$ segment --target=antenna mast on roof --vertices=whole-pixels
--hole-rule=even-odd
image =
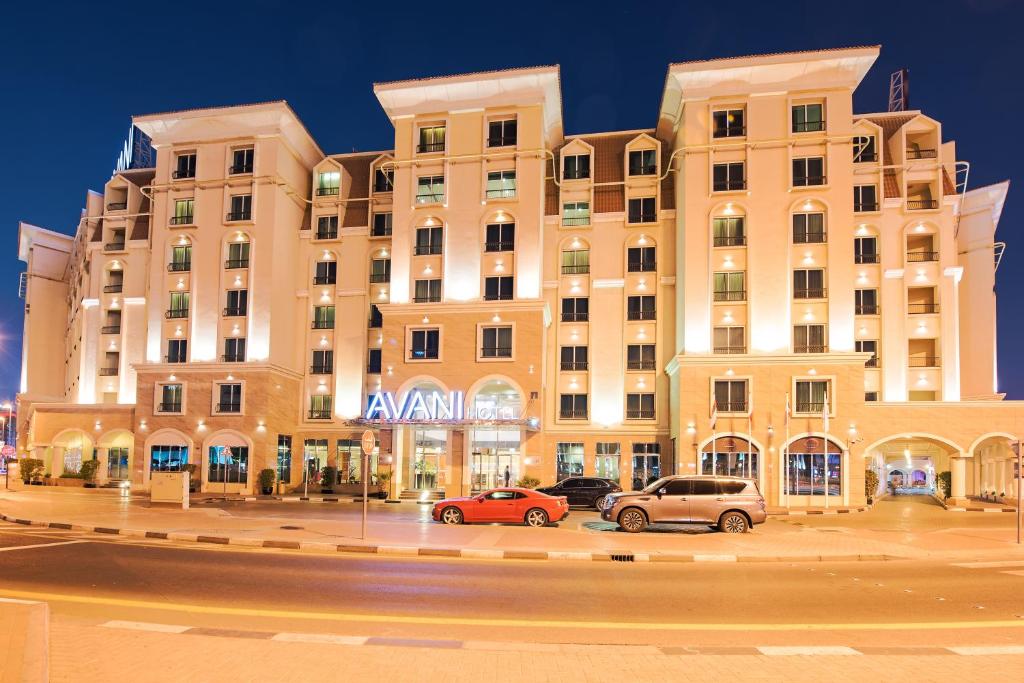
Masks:
[[[904,68],[891,74],[890,78],[888,112],[899,112],[909,110],[909,80],[908,69]]]

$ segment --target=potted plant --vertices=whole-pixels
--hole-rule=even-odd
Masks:
[[[951,471],[946,470],[937,474],[937,480],[942,493],[943,499],[948,499],[951,495]]]
[[[334,492],[333,488],[335,483],[337,482],[338,471],[336,467],[328,465],[322,468],[321,477],[321,493],[328,494]]]
[[[189,478],[189,493],[197,493],[198,483],[195,476],[198,468],[196,464],[192,463],[187,463],[182,466],[182,471],[188,472]]]
[[[537,478],[529,476],[523,476],[516,482],[516,486],[520,488],[524,488],[533,489],[539,486],[540,482]]]
[[[26,458],[20,461],[20,472],[24,485],[41,485],[40,476],[45,468],[42,459]]]
[[[385,500],[390,497],[390,483],[393,477],[393,472],[390,470],[382,470],[377,473],[377,479],[380,490],[378,494],[379,498]]]
[[[83,462],[80,469],[80,475],[84,482],[84,487],[89,488],[96,488],[96,479],[97,473],[100,463],[98,460],[88,460]]]
[[[268,496],[273,494],[274,486],[276,478],[276,474],[275,469],[267,468],[260,471],[258,477],[262,495]]]
[[[867,469],[865,472],[865,488],[866,500],[869,505],[873,504],[873,498],[879,484],[879,478],[877,473],[871,469]]]

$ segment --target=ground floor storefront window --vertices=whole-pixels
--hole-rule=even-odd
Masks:
[[[353,439],[339,439],[337,443],[337,457],[339,482],[353,484],[362,483],[362,473],[363,455],[360,441]],[[371,474],[371,483],[373,483],[374,474],[377,470],[379,451],[375,446],[370,455],[369,470]]]
[[[596,454],[595,469],[597,477],[610,480],[618,483],[620,479],[620,468],[621,444],[617,442],[598,442],[596,445]]]
[[[520,474],[520,432],[518,428],[478,427],[471,431],[471,490],[481,491],[497,487],[512,486],[518,481]]]
[[[320,483],[321,474],[322,468],[327,464],[328,450],[328,439],[305,439],[303,453],[304,465],[303,482]]]
[[[439,474],[445,467],[444,458],[447,447],[447,431],[443,429],[417,429],[414,434],[414,454],[409,463],[409,481],[415,490],[437,490],[440,486],[440,479]]]
[[[247,446],[213,446],[209,448],[208,483],[247,484],[249,456],[249,450]]]
[[[108,451],[107,478],[113,480],[124,480],[130,477],[128,461],[129,455],[129,449],[125,447],[110,447]]]
[[[727,436],[714,439],[702,448],[701,461],[701,475],[729,476],[754,479],[759,479],[759,452],[747,440],[737,437]]]
[[[837,445],[827,440],[812,437],[797,440],[788,447],[786,457],[786,491],[788,495],[840,496],[842,492],[842,451]]]
[[[151,459],[150,468],[151,472],[175,472],[182,471],[182,467],[188,462],[188,447],[180,445],[155,445],[151,447]]]
[[[292,437],[289,435],[278,435],[277,456],[277,473],[278,481],[286,483],[290,482],[291,476],[292,446]]]
[[[632,490],[641,490],[661,477],[660,458],[660,447],[658,443],[632,443],[632,463],[633,467],[632,484]]]
[[[556,481],[561,481],[566,478],[574,476],[582,476],[584,464],[584,447],[583,443],[577,442],[563,442],[557,444],[556,453]]]

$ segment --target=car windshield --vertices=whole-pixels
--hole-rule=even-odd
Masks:
[[[641,491],[644,493],[654,493],[660,488],[664,486],[672,477],[663,477],[650,484]]]

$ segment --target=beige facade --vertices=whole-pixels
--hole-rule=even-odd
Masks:
[[[135,117],[156,148],[156,168],[115,173],[101,194],[90,193],[74,238],[22,224],[21,255],[29,271],[19,421],[19,449],[44,458],[54,474],[96,454],[103,479],[126,479],[145,489],[152,470],[196,463],[204,491],[254,492],[259,469],[276,468],[291,490],[304,486],[304,472],[338,466],[340,490],[362,479],[357,440],[367,427],[380,435],[372,469],[392,472],[391,492],[409,497],[463,494],[528,476],[545,483],[572,474],[615,477],[628,489],[672,472],[728,473],[756,477],[771,504],[807,506],[862,504],[866,468],[899,485],[932,488],[940,471],[951,470],[954,494],[1001,496],[1012,486],[1008,441],[1024,433],[1024,412],[995,387],[995,235],[1007,185],[966,189],[966,171],[937,121],[918,112],[855,114],[851,95],[879,52],[872,47],[671,64],[654,129],[565,135],[557,66],[378,84],[374,91],[395,129],[393,150],[325,156],[286,103],[270,103]]]

